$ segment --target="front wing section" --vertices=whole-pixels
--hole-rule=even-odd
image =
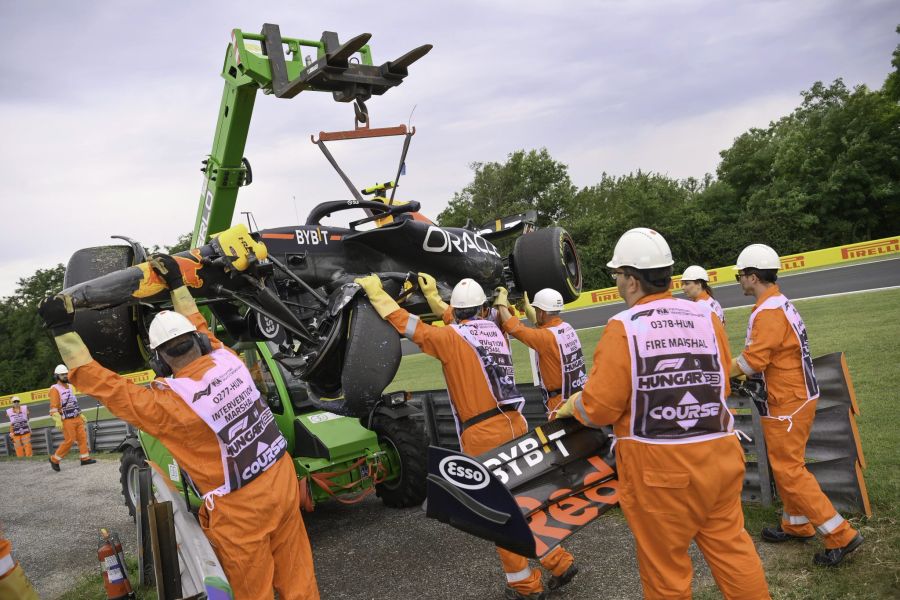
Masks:
[[[527,557],[540,558],[572,534],[611,509],[618,503],[618,484],[609,436],[602,431],[586,428],[573,419],[562,419],[538,427],[496,449],[477,457],[435,446],[429,448],[427,515],[473,535],[491,541],[508,550]]]

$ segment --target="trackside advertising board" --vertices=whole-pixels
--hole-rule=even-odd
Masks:
[[[49,401],[49,388],[40,389],[0,396],[0,409],[10,406],[12,397],[17,395],[20,399],[22,404],[26,404]],[[122,375],[134,383],[141,385],[149,384],[155,377],[155,373],[151,370]],[[76,395],[79,392],[75,390]]]
[[[802,269],[836,265],[862,259],[900,254],[900,236],[887,238],[783,256],[781,258],[781,273]],[[583,292],[578,299],[566,305],[567,310],[620,301],[621,299],[615,287]],[[707,269],[711,285],[734,282],[734,265]],[[672,290],[681,290],[680,274],[673,277]]]
[[[790,255],[781,258],[781,272],[840,264],[863,259],[900,254],[900,236],[874,240]],[[583,292],[578,299],[566,305],[566,310],[616,302],[621,300],[616,288],[612,287]],[[49,401],[49,388],[45,388],[0,396],[0,409],[10,406],[12,396],[18,396],[22,404]],[[734,270],[733,266],[707,269],[711,285],[733,282]],[[147,384],[155,377],[150,370],[124,375],[137,384]],[[680,275],[673,277],[673,290],[681,289]],[[443,325],[439,320],[435,325]]]

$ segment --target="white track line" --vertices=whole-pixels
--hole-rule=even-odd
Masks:
[[[817,299],[837,297],[849,295],[900,289],[900,285],[885,287],[850,291],[837,293],[813,296],[797,298],[788,298],[792,302],[797,302]],[[752,304],[734,306],[722,309],[726,311],[751,308]],[[605,324],[576,329],[576,331],[584,331],[592,329],[605,327]]]
[[[852,268],[872,264],[883,262],[900,260],[900,257],[890,257],[892,258],[877,259],[849,265],[839,265],[817,269],[817,268],[800,272],[792,273],[779,274],[779,279],[793,276],[813,274],[832,270]],[[565,313],[572,313],[584,310],[597,308],[598,307],[612,305],[616,303],[609,303],[605,304],[598,304],[566,310]],[[731,283],[721,284],[713,286],[714,290],[731,286],[738,286],[736,281]],[[820,297],[829,297],[830,295],[818,296],[806,298],[799,298],[798,300],[815,298]],[[893,289],[891,288],[876,288],[879,289]],[[862,291],[876,291],[874,290],[859,290]],[[742,308],[740,307],[729,307],[731,308]],[[857,293],[855,292],[845,292],[848,293]],[[832,295],[841,295],[842,293]]]

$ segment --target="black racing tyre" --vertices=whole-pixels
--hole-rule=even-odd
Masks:
[[[338,341],[328,351],[330,355],[323,366],[308,376],[309,399],[318,408],[337,414],[359,418],[367,417],[374,403],[393,379],[399,367],[401,357],[400,338],[395,329],[379,316],[367,299],[358,296],[351,308],[345,309],[350,322],[345,324],[344,338]]]
[[[516,240],[512,256],[512,265],[517,288],[528,293],[532,300],[538,291],[545,288],[551,288],[559,291],[567,303],[577,299],[581,292],[582,284],[582,273],[579,259],[574,242],[566,230],[560,227],[547,227],[522,236]]]
[[[392,449],[396,457],[389,460],[399,460],[400,472],[397,478],[376,485],[376,494],[386,506],[394,508],[403,508],[420,505],[426,498],[427,454],[428,442],[421,424],[408,417],[396,419],[383,415],[377,415],[373,423],[373,427],[383,448],[387,446],[389,453]]]
[[[93,358],[108,369],[119,372],[136,370],[145,367],[146,361],[142,348],[134,307],[123,305],[101,310],[77,310],[75,318],[75,328],[90,351]],[[69,260],[64,277],[65,288],[132,266],[134,255],[131,246],[105,246],[78,250]]]
[[[138,469],[144,466],[146,457],[141,447],[126,446],[122,454],[119,467],[121,491],[130,516],[134,519],[136,512],[135,508],[138,497]]]

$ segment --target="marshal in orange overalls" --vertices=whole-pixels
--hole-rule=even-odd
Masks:
[[[620,439],[616,446],[620,505],[636,540],[640,573],[645,599],[691,599],[692,564],[687,549],[694,540],[702,552],[725,599],[757,600],[769,598],[761,563],[752,541],[745,528],[740,496],[745,470],[742,448],[734,434],[703,441],[670,444],[648,443],[634,439]],[[613,319],[607,325],[595,351],[592,369],[581,397],[575,401],[574,416],[587,426],[613,425],[616,438],[631,438],[633,377],[630,347],[623,322]],[[718,359],[727,372],[730,356],[726,335],[719,319],[710,313],[718,350]],[[671,293],[646,295],[634,304],[648,310],[659,300],[671,299]],[[725,376],[725,397],[731,392]]]
[[[22,568],[12,556],[12,546],[0,530],[0,600],[39,600],[38,596],[25,574]]]
[[[516,316],[512,316],[501,324],[502,330],[516,338],[537,353],[541,380],[544,389],[555,393],[546,395],[546,406],[549,420],[554,420],[556,408],[564,401],[563,393],[562,368],[559,346],[556,337],[549,328],[561,326],[564,322],[558,317],[553,317],[548,321],[534,328],[526,327]],[[541,565],[557,576],[562,576],[574,562],[574,556],[561,546],[557,546],[542,558]]]
[[[802,537],[814,536],[817,530],[823,535],[825,547],[831,549],[846,546],[858,533],[836,510],[805,465],[805,450],[815,416],[817,400],[809,400],[802,361],[800,342],[784,311],[779,308],[758,310],[764,302],[780,294],[779,286],[773,285],[757,298],[746,346],[736,363],[747,375],[764,374],[768,398],[768,416],[761,419],[771,468],[783,503],[782,529],[792,535]]]
[[[482,373],[481,363],[476,353],[466,340],[451,327],[435,327],[425,323],[401,308],[389,314],[387,318],[399,333],[406,336],[419,346],[424,353],[440,360],[449,393],[459,422],[463,422],[497,407],[486,379],[478,374]],[[527,422],[519,412],[513,411],[495,415],[465,429],[460,438],[462,450],[468,454],[477,456],[525,433],[528,429]],[[497,550],[510,587],[525,595],[537,593],[543,589],[540,570],[529,567],[527,558],[498,547]]]
[[[29,457],[33,456],[33,451],[31,441],[31,430],[28,420],[28,406],[19,406],[18,401],[11,408],[7,410],[7,415],[10,421],[9,435],[13,442],[15,452],[17,457]]]
[[[81,415],[80,409],[76,409],[67,417],[61,403],[60,391],[57,386],[67,389],[69,394],[73,394],[71,384],[58,382],[51,386],[49,391],[50,403],[49,414],[60,414],[62,418],[62,431],[64,440],[51,456],[51,461],[58,464],[66,456],[73,444],[77,442],[80,460],[85,461],[90,460],[90,450],[88,443],[85,422]],[[77,407],[77,398],[74,401]]]
[[[216,552],[234,592],[235,600],[271,600],[273,586],[282,600],[315,600],[319,598],[313,566],[311,549],[299,507],[300,499],[296,473],[289,456],[285,455],[249,484],[216,499],[212,511],[205,505],[200,508],[200,523]],[[65,358],[70,370],[70,379],[79,389],[101,401],[112,413],[160,440],[202,493],[219,488],[225,482],[218,439],[212,429],[171,389],[156,385],[146,388],[134,384],[91,359],[86,350],[72,352],[74,332],[56,338]],[[199,380],[214,364],[210,356],[205,354],[174,375]],[[200,332],[210,338],[213,349],[225,347],[210,332],[201,314],[180,309],[175,308],[187,315]],[[69,357],[73,355],[85,357],[74,361]]]

